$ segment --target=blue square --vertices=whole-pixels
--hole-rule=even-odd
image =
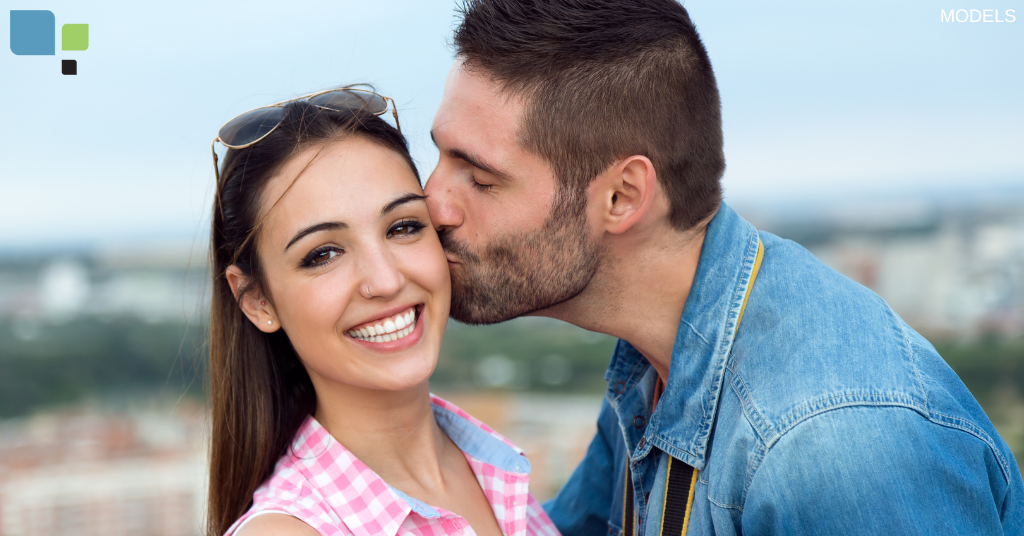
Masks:
[[[10,10],[10,49],[16,55],[55,55],[55,18],[52,12],[47,10]]]

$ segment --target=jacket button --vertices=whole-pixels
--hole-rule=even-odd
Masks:
[[[613,383],[613,389],[616,394],[620,394],[624,393],[625,389],[625,382],[621,381],[620,381]]]
[[[637,450],[642,450],[644,447],[646,443],[646,438],[642,437],[639,442],[637,446]]]
[[[635,416],[633,423],[636,428],[643,428],[645,424],[645,419],[643,416],[637,415],[639,416]]]

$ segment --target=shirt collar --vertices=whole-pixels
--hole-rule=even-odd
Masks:
[[[427,519],[443,517],[438,510],[390,486],[330,435],[311,415],[299,429],[291,446],[292,459],[300,462],[299,469],[318,490],[353,534],[357,536],[395,536],[404,519],[413,512]],[[526,477],[530,472],[530,465],[522,450],[483,423],[449,402],[431,394],[432,411],[439,426],[463,452],[485,464],[497,479],[504,481],[503,474]]]
[[[698,469],[703,469],[708,441],[717,410],[727,362],[735,335],[736,324],[758,250],[758,234],[755,228],[723,203],[710,223],[705,236],[694,280],[676,333],[668,381],[653,415],[648,409],[654,379],[648,361],[629,343],[621,339],[616,347],[607,372],[609,403],[616,409],[631,459],[641,458],[655,447]],[[650,421],[642,424],[637,417],[648,416]]]

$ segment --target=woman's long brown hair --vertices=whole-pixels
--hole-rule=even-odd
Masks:
[[[359,110],[344,112],[326,110],[301,101],[287,104],[284,120],[268,137],[247,148],[227,151],[214,202],[211,235],[212,306],[210,323],[209,388],[211,399],[211,434],[207,536],[220,536],[251,506],[254,491],[269,477],[278,458],[285,454],[299,426],[316,408],[316,395],[306,371],[283,329],[269,335],[257,329],[241,311],[224,273],[233,264],[249,277],[249,284],[237,293],[260,292],[264,299],[271,300],[257,254],[265,185],[292,155],[311,147],[322,146],[352,136],[361,136],[403,156],[418,178],[404,138],[395,128],[373,115]]]

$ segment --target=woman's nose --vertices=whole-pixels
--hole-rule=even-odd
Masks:
[[[405,285],[405,278],[395,258],[385,247],[375,246],[364,250],[361,261],[362,281],[359,289],[360,293],[371,298],[379,298],[390,299],[399,293]]]

